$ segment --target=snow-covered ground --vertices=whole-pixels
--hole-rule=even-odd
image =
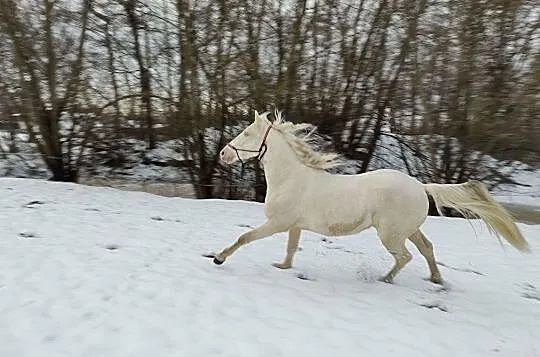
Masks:
[[[392,258],[382,247],[373,229],[352,237],[324,239],[316,234],[304,233],[293,269],[286,271],[277,270],[270,264],[283,258],[286,235],[280,234],[242,248],[223,265],[217,267],[201,254],[221,249],[250,227],[260,224],[264,218],[262,205],[240,201],[200,200],[161,197],[143,193],[25,179],[2,178],[0,182],[0,356],[18,357],[93,356],[250,356],[399,356],[403,357],[444,356],[540,356],[540,225],[518,224],[533,248],[533,254],[521,254],[506,245],[503,249],[479,222],[468,223],[460,219],[429,217],[423,229],[433,242],[446,286],[441,288],[423,280],[428,273],[425,261],[410,244],[414,258],[391,285],[375,280],[392,266]]]
[[[540,210],[540,169],[535,170],[530,168],[528,169],[517,170],[511,178],[522,185],[506,184],[500,185],[494,189],[492,193],[498,201],[503,202],[526,205],[535,206]]]

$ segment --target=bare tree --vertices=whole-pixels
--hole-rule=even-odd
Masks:
[[[249,197],[262,201],[266,195],[264,173],[258,165],[248,165],[243,178],[236,169],[219,166],[218,151],[251,117],[254,109],[261,111],[276,108],[283,109],[288,120],[314,122],[330,147],[356,163],[355,172],[365,172],[383,164],[377,153],[389,139],[396,143],[389,151],[401,161],[400,168],[422,179],[440,182],[459,182],[471,178],[488,178],[494,182],[505,180],[498,167],[486,163],[484,152],[503,160],[518,158],[533,163],[539,161],[538,130],[539,57],[538,53],[539,15],[535,0],[452,1],[402,0],[361,1],[303,0],[224,1],[160,0],[150,6],[136,0],[68,1],[33,0],[23,6],[12,0],[0,0],[0,30],[3,71],[0,75],[0,85],[9,90],[0,94],[1,111],[21,117],[56,180],[76,180],[84,148],[91,141],[95,150],[106,147],[113,155],[127,137],[144,138],[150,151],[163,139],[176,139],[189,164],[188,173],[199,198],[245,196],[244,180],[254,180]]]
[[[31,139],[36,143],[45,162],[52,173],[52,179],[60,181],[76,181],[78,172],[77,164],[83,151],[81,146],[77,155],[71,141],[82,117],[75,114],[80,111],[76,102],[82,92],[81,85],[84,53],[90,5],[88,1],[83,1],[77,10],[68,9],[65,3],[55,2],[48,0],[25,6],[11,0],[1,0],[0,5],[0,29],[11,43],[11,57],[19,75],[19,111],[24,119]],[[73,25],[74,18],[80,25],[75,34],[59,26],[62,22],[68,26]],[[67,130],[63,130],[62,125],[68,125]]]

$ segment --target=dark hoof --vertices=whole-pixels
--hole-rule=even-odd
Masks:
[[[216,257],[214,257],[213,262],[214,264],[219,265],[223,264],[224,263],[224,259],[223,261],[220,260]]]
[[[387,276],[383,276],[383,277],[378,278],[378,281],[390,284],[393,284],[393,280],[392,278]]]

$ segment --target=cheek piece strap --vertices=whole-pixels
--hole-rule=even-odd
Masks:
[[[236,155],[242,166],[242,172],[243,170],[245,162],[240,158],[239,151],[248,152],[258,153],[258,154],[256,158],[259,162],[262,159],[265,154],[267,150],[266,140],[269,132],[272,127],[270,124],[265,131],[261,144],[258,150],[253,150],[247,149],[237,148],[232,145],[228,143],[227,146],[228,146],[235,151]]]

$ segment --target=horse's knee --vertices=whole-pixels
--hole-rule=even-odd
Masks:
[[[240,245],[244,245],[250,242],[250,235],[248,234],[244,234],[238,238],[237,243]]]

